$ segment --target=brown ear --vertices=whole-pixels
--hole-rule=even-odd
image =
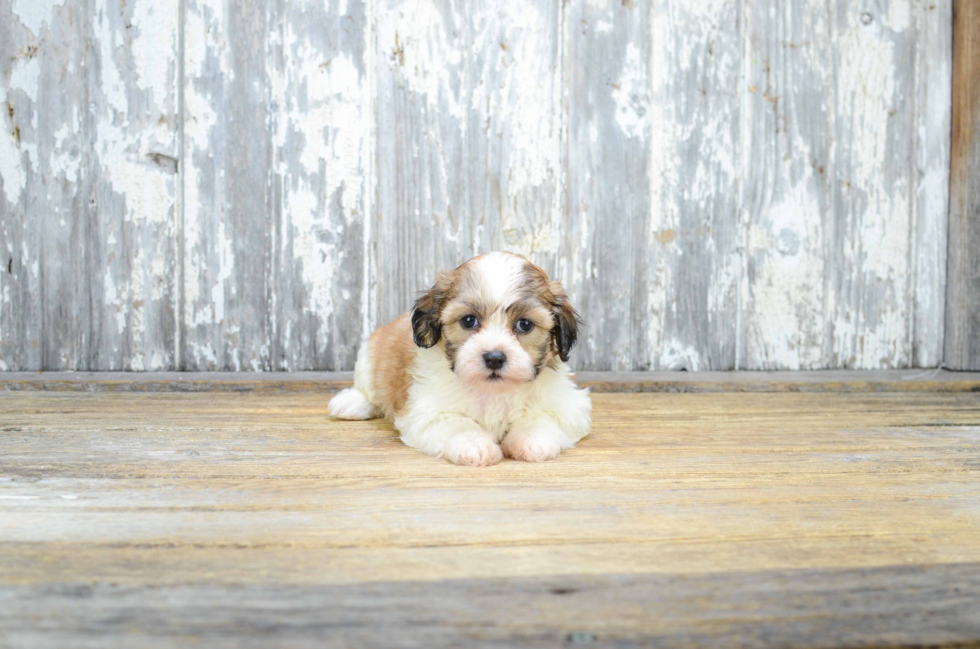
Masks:
[[[437,277],[435,285],[421,296],[414,304],[411,317],[414,341],[420,347],[429,348],[437,344],[441,336],[441,310],[448,297],[448,290],[451,285],[451,279],[447,273],[441,272]]]
[[[552,308],[555,319],[555,324],[551,332],[558,354],[562,361],[568,361],[569,354],[577,339],[577,329],[581,321],[577,313],[568,302],[567,294],[559,282],[551,281],[549,286],[555,299],[552,304]]]

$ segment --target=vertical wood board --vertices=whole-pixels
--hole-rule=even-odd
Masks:
[[[176,196],[177,65],[178,1],[134,2],[75,0],[60,4],[44,1],[27,3],[9,0],[1,3],[2,133],[0,137],[0,230],[5,266],[0,283],[0,369],[156,370],[173,368],[175,240],[173,230]]]
[[[452,268],[479,253],[503,248],[525,254],[554,273],[561,234],[559,203],[559,75],[558,18],[561,3],[544,0],[529,2],[513,0],[464,3],[430,0],[407,2],[390,0],[378,2],[376,49],[376,147],[378,198],[372,228],[377,298],[377,325],[386,323],[410,307],[419,292],[431,286],[437,271]]]
[[[980,9],[975,2],[956,0],[953,4],[953,96],[951,177],[946,315],[945,364],[952,369],[980,369],[980,85],[977,81],[980,76]]]

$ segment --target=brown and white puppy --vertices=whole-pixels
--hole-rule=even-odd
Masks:
[[[591,401],[587,391],[576,387],[565,362],[576,340],[578,318],[559,282],[550,280],[542,269],[518,255],[496,251],[471,259],[453,271],[440,273],[434,286],[417,301],[412,311],[376,331],[358,353],[353,387],[338,394],[329,403],[330,414],[341,419],[366,419],[383,416],[392,421],[407,445],[458,464],[487,467],[500,461],[504,455],[525,461],[551,460],[591,431]]]

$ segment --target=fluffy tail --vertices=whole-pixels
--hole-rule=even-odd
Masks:
[[[375,418],[379,414],[374,405],[369,402],[362,392],[354,388],[349,388],[340,392],[329,401],[328,408],[330,415],[337,418],[347,420],[363,420]]]

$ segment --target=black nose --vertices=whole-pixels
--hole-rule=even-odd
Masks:
[[[498,370],[506,363],[506,355],[500,351],[490,351],[484,353],[483,357],[486,367],[492,370]]]

